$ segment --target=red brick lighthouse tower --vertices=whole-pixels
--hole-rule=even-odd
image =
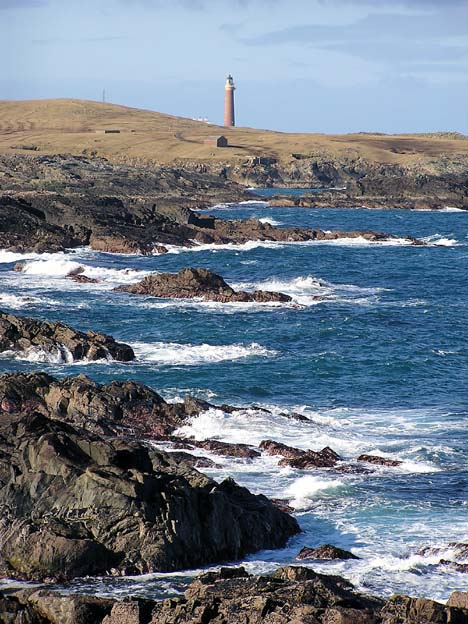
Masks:
[[[235,125],[234,98],[235,85],[234,84],[233,77],[229,74],[226,79],[225,88],[225,96],[224,119],[224,126],[230,127]]]

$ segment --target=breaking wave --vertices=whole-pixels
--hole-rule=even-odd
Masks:
[[[252,357],[274,357],[278,352],[270,350],[256,343],[252,343],[247,345],[240,344],[226,345],[212,345],[206,344],[196,345],[158,342],[149,344],[141,342],[136,342],[131,345],[134,350],[138,360],[159,363],[165,365],[181,365],[190,366],[208,363],[214,363],[229,360],[234,360]]]

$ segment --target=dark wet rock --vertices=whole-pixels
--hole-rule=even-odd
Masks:
[[[327,544],[316,548],[303,547],[296,557],[297,560],[312,559],[319,559],[328,560],[339,559],[341,560],[356,559],[360,558],[350,552],[332,545]]]
[[[10,574],[32,579],[56,578],[67,579],[77,576],[105,574],[112,569],[121,574],[184,569],[221,561],[236,559],[256,550],[281,546],[299,530],[295,520],[279,510],[265,496],[255,496],[229,479],[217,483],[181,462],[174,461],[170,455],[138,441],[99,435],[73,425],[49,418],[37,412],[14,414],[3,412],[0,417],[0,557]]]
[[[175,460],[177,462],[182,462],[192,467],[197,468],[209,468],[218,467],[216,463],[210,459],[206,457],[197,456],[183,451],[167,451],[170,455],[171,459]]]
[[[217,440],[209,439],[201,441],[197,441],[192,439],[187,439],[188,444],[197,448],[201,448],[212,452],[218,455],[234,457],[246,459],[255,459],[261,455],[259,452],[248,445],[239,443],[230,443]]]
[[[127,362],[132,360],[136,357],[132,348],[126,344],[117,342],[110,336],[92,331],[84,332],[78,331],[60,322],[41,321],[27,317],[23,317],[0,312],[0,351],[28,352],[32,350],[41,350],[66,362],[70,360],[75,361],[84,359],[93,360],[110,358],[120,361]]]
[[[44,373],[17,373],[0,376],[0,412],[23,414],[33,411],[38,411],[51,418],[74,424],[93,431],[98,434],[113,435],[134,435],[139,438],[164,438],[186,422],[188,417],[194,415],[194,402],[189,399],[190,411],[187,413],[184,403],[169,404],[157,393],[148,387],[133,381],[114,381],[105,385],[97,384],[84,375],[58,380]]]
[[[247,292],[243,291],[235,291],[218,275],[206,269],[184,268],[176,274],[168,273],[155,274],[145,278],[140,282],[135,284],[119,286],[115,290],[144,295],[149,295],[162,298],[198,298],[226,303],[231,302],[288,302],[292,300],[289,296],[281,293],[262,291]]]
[[[461,542],[450,542],[443,546],[426,546],[418,550],[417,554],[425,556],[428,555],[438,555],[444,553],[448,550],[453,550],[455,555],[456,559],[463,559],[468,558],[468,544]]]
[[[368,468],[358,464],[344,464],[334,467],[335,471],[340,472],[344,474],[370,474],[374,471]]]
[[[382,624],[465,624],[468,620],[468,609],[464,609],[448,605],[444,605],[435,601],[425,598],[414,598],[402,595],[397,595],[391,597],[382,610]]]
[[[302,422],[310,421],[310,419],[306,416],[302,414],[295,412],[287,413],[289,412],[284,412],[280,413],[280,416],[294,420]]]
[[[310,450],[306,451],[305,453],[292,458],[288,458],[284,457],[279,463],[280,466],[289,466],[298,469],[304,469],[320,467],[334,467],[341,458],[338,454],[329,447],[326,447],[318,452]]]
[[[291,502],[287,499],[280,499],[274,498],[270,500],[277,508],[288,513],[292,513],[295,509],[288,503]]]
[[[73,281],[79,283],[90,283],[94,284],[99,283],[99,280],[95,278],[91,278],[87,276],[80,274],[74,274],[67,277]]]
[[[444,565],[458,572],[463,573],[468,573],[468,563],[461,563],[443,559],[439,560],[439,564]]]
[[[264,440],[259,443],[259,448],[264,451],[269,455],[279,455],[285,458],[290,459],[294,459],[302,457],[307,454],[306,451],[293,447],[287,445],[282,443],[271,440]]]
[[[382,600],[357,594],[349,583],[338,577],[321,575],[308,568],[287,567],[278,569],[273,576],[252,576],[247,574],[243,568],[223,570],[204,574],[196,578],[190,585],[183,598],[170,599],[156,604],[150,624],[191,624],[197,622],[232,624],[330,624],[334,623],[351,624],[378,624],[379,612],[383,604]]]
[[[356,460],[359,461],[370,463],[383,466],[394,467],[400,466],[404,462],[397,460],[392,460],[384,457],[362,454]]]
[[[169,250],[165,247],[161,245],[156,245],[154,248],[154,253],[161,254],[165,254],[169,252]]]

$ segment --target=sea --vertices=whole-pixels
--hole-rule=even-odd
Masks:
[[[360,559],[346,561],[300,562],[320,572],[343,575],[362,591],[383,596],[399,593],[445,600],[453,590],[468,590],[468,574],[455,569],[454,562],[463,563],[454,544],[468,541],[468,213],[449,208],[439,211],[280,208],[260,200],[215,206],[209,213],[226,218],[256,218],[278,227],[299,226],[336,230],[379,230],[398,236],[389,242],[372,243],[360,238],[304,243],[251,242],[239,245],[199,245],[188,248],[170,248],[168,254],[148,256],[99,253],[86,248],[51,254],[22,254],[0,251],[0,308],[11,313],[64,322],[78,329],[103,331],[133,346],[138,358],[128,365],[107,360],[75,363],[37,351],[18,357],[8,353],[0,358],[0,372],[45,371],[59,378],[83,373],[99,383],[132,378],[157,390],[169,401],[179,401],[188,393],[214,403],[240,406],[233,414],[213,408],[187,422],[180,433],[201,439],[209,438],[255,445],[268,438],[303,449],[333,448],[347,465],[363,453],[402,461],[398,467],[371,466],[368,474],[341,473],[331,469],[298,470],[278,466],[279,457],[265,455],[253,460],[220,457],[205,452],[218,466],[201,470],[218,481],[230,476],[254,492],[289,501],[303,531],[282,549],[258,552],[229,565],[243,565],[252,573],[267,573],[282,565],[293,564],[300,549],[329,543],[351,551]],[[223,276],[234,288],[282,291],[294,297],[292,304],[221,303],[161,299],[112,291],[115,286],[135,282],[154,272],[175,272],[186,266],[208,268]],[[154,574],[136,577],[82,579],[60,589],[120,597],[128,594],[160,598],[180,594],[199,569],[170,574]],[[74,283],[65,276],[78,265],[99,284]],[[404,235],[420,237],[427,245],[409,246]],[[284,415],[296,411],[309,419],[298,421]],[[23,273],[11,270],[17,261],[26,262]]]

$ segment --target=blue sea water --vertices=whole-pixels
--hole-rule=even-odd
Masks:
[[[468,212],[415,212],[392,210],[274,208],[262,202],[218,207],[211,213],[230,218],[257,217],[281,227],[291,225],[345,230],[374,229],[401,236],[408,234],[425,239],[427,246],[409,246],[401,239],[383,245],[357,240],[299,244],[257,243],[170,250],[168,254],[150,257],[104,254],[82,249],[64,254],[25,255],[0,252],[0,308],[16,313],[65,322],[77,328],[101,330],[135,346],[138,358],[132,364],[43,362],[44,354],[32,353],[26,358],[0,357],[0,371],[44,370],[59,377],[84,373],[99,382],[131,378],[153,387],[171,401],[189,392],[215,403],[231,403],[243,408],[231,415],[212,409],[188,423],[183,432],[203,439],[208,437],[257,444],[266,437],[314,451],[328,444],[349,463],[362,453],[384,455],[404,462],[398,468],[377,468],[369,474],[346,474],[327,469],[301,471],[278,467],[278,457],[265,456],[253,461],[214,457],[221,467],[206,472],[217,480],[229,475],[256,492],[290,500],[304,531],[281,550],[256,553],[243,562],[250,571],[268,571],[292,561],[301,547],[330,543],[352,550],[361,560],[312,564],[316,570],[344,575],[363,590],[382,595],[400,592],[445,600],[453,589],[468,590],[468,576],[439,561],[457,559],[450,543],[468,541],[468,323]],[[279,290],[293,296],[295,305],[231,304],[161,300],[111,291],[115,285],[136,281],[152,271],[176,271],[185,266],[206,267],[218,272],[233,286]],[[161,597],[181,590],[190,573],[121,579],[91,579],[74,586],[86,591],[121,595],[128,592]],[[77,284],[64,277],[74,263],[84,266],[86,275],[100,279],[99,284]],[[282,412],[302,412],[311,420],[304,422],[286,418]],[[28,262],[24,273],[12,272],[15,260]],[[417,554],[426,546],[440,547],[440,553]],[[250,407],[269,407],[271,414]]]

